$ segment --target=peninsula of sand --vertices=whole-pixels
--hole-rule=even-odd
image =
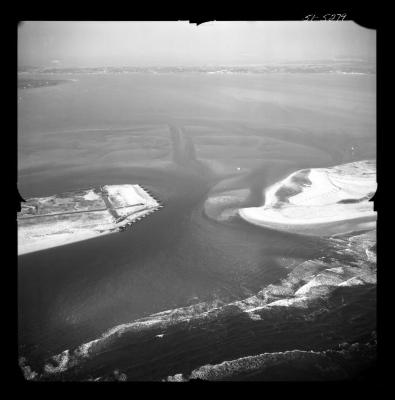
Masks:
[[[18,254],[20,255],[80,241],[115,232],[122,230],[161,207],[158,201],[151,196],[145,189],[138,185],[126,184],[122,185],[107,185],[97,188],[84,189],[40,198],[31,198],[22,204],[21,212],[17,215],[18,227]]]
[[[296,233],[305,234],[331,235],[366,229],[370,229],[375,227],[377,216],[374,210],[373,202],[369,201],[374,195],[377,188],[376,177],[376,165],[374,160],[364,160],[326,168],[305,169],[297,171],[266,189],[264,206],[239,209],[239,215],[245,220],[253,224],[268,228]]]

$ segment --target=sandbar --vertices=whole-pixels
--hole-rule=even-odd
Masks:
[[[374,210],[373,202],[369,201],[373,196],[377,188],[375,162],[370,160],[364,160],[326,168],[305,169],[297,171],[271,186],[265,192],[265,202],[263,206],[238,209],[239,216],[245,220],[253,224],[273,229],[306,234],[314,233],[314,228],[321,235],[328,226],[328,234],[336,234],[357,229],[367,229],[374,228],[377,214]]]

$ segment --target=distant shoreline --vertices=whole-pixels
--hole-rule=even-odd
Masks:
[[[22,78],[18,78],[18,89],[26,89],[44,87],[54,86],[58,85],[72,82],[72,80],[71,79],[67,80],[63,79],[42,79]]]
[[[149,66],[103,66],[81,67],[20,67],[18,73],[25,75],[30,73],[41,74],[101,74],[148,73],[156,74],[177,73],[195,73],[218,74],[240,74],[251,73],[255,74],[270,73],[323,73],[371,75],[376,73],[376,68],[374,63],[365,61],[348,61],[322,60],[320,61],[311,61],[291,63],[273,63],[246,65],[208,65],[184,66],[180,65],[166,66],[153,65]]]

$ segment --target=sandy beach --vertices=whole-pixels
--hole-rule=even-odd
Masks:
[[[305,232],[303,228],[316,226],[321,228],[327,224],[338,224],[339,228],[338,233],[344,233],[344,226],[338,223],[353,221],[367,223],[376,221],[376,213],[373,209],[373,203],[368,201],[373,197],[377,187],[375,169],[375,163],[368,161],[358,161],[360,162],[349,163],[330,168],[320,168],[297,171],[281,181],[276,183],[268,188],[265,193],[265,204],[260,207],[243,208],[239,210],[239,215],[248,222],[258,225],[274,229]],[[327,232],[332,233],[332,229]]]

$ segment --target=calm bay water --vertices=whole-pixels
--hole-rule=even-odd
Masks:
[[[244,205],[261,205],[263,188],[293,170],[350,161],[349,145],[356,142],[359,153],[354,158],[375,158],[374,134],[371,118],[374,113],[374,81],[372,77],[317,76],[279,77],[220,77],[135,74],[124,76],[76,76],[77,81],[56,86],[19,91],[19,190],[23,197],[44,196],[80,188],[107,184],[138,183],[149,189],[164,207],[124,232],[22,256],[18,260],[18,326],[20,355],[26,357],[33,369],[40,369],[48,357],[95,339],[108,329],[157,312],[215,300],[225,303],[250,296],[264,287],[285,277],[295,262],[317,258],[327,252],[327,242],[324,238],[298,236],[257,228],[237,219],[223,223],[208,218],[203,211],[204,203],[215,186],[221,183],[230,188],[250,188],[251,194]],[[174,354],[174,359],[158,356],[162,368],[155,373],[151,358],[160,350],[152,339],[142,337],[141,343],[147,343],[147,353],[134,351],[135,361],[121,356],[122,350],[115,351],[90,364],[76,379],[82,379],[122,367],[138,379],[159,379],[183,363],[185,371],[208,362],[220,362],[225,357],[238,357],[255,351],[279,351],[301,347],[325,347],[343,340],[353,330],[348,326],[336,337],[322,339],[322,326],[310,327],[309,340],[284,334],[289,327],[281,327],[277,343],[271,342],[268,326],[260,333],[268,339],[257,340],[257,334],[241,316],[223,323],[234,327],[234,340],[227,338],[229,351],[221,350],[213,357],[214,343],[202,332],[186,340],[184,330],[174,332],[166,339],[168,354]],[[286,123],[284,133],[293,125],[309,137],[298,133],[283,135],[282,141],[259,158],[250,150],[251,158],[241,154],[247,147],[232,148],[225,143],[216,149],[216,156],[207,156],[208,145],[197,146],[186,125],[200,125],[210,133],[215,125],[220,126],[220,138],[231,134],[237,137],[256,134],[273,139],[273,133],[265,135],[265,127]],[[286,90],[299,99],[310,86],[318,86],[317,92],[334,92],[346,102],[344,109],[337,110],[336,106],[315,110],[318,123],[310,117],[310,102],[300,111],[301,102],[295,102],[295,109],[280,100]],[[147,153],[145,144],[125,142],[128,132],[146,124],[165,125],[154,137],[166,137],[168,150],[159,142]],[[358,302],[366,300],[365,314],[372,315],[372,293],[370,288],[358,291]],[[209,168],[204,159],[210,158],[228,167],[225,175]],[[255,86],[267,94],[277,91],[280,98],[272,103],[265,98],[256,98]],[[375,328],[375,320],[369,317],[363,324],[360,336]],[[332,135],[328,143],[319,141],[313,146],[309,139]],[[197,346],[198,338],[207,341],[206,352]],[[169,124],[183,130],[171,137]],[[308,328],[298,326],[295,318],[294,329],[300,333]],[[332,324],[340,327],[347,315]],[[355,302],[350,301],[350,316],[355,310]],[[215,326],[211,330],[217,335],[223,328]],[[302,145],[310,148],[312,153],[303,153]],[[347,115],[347,109],[354,109],[356,116]],[[352,298],[355,294],[346,291],[343,296]],[[237,165],[243,166],[240,174],[235,173]],[[135,344],[122,343],[123,349]]]

